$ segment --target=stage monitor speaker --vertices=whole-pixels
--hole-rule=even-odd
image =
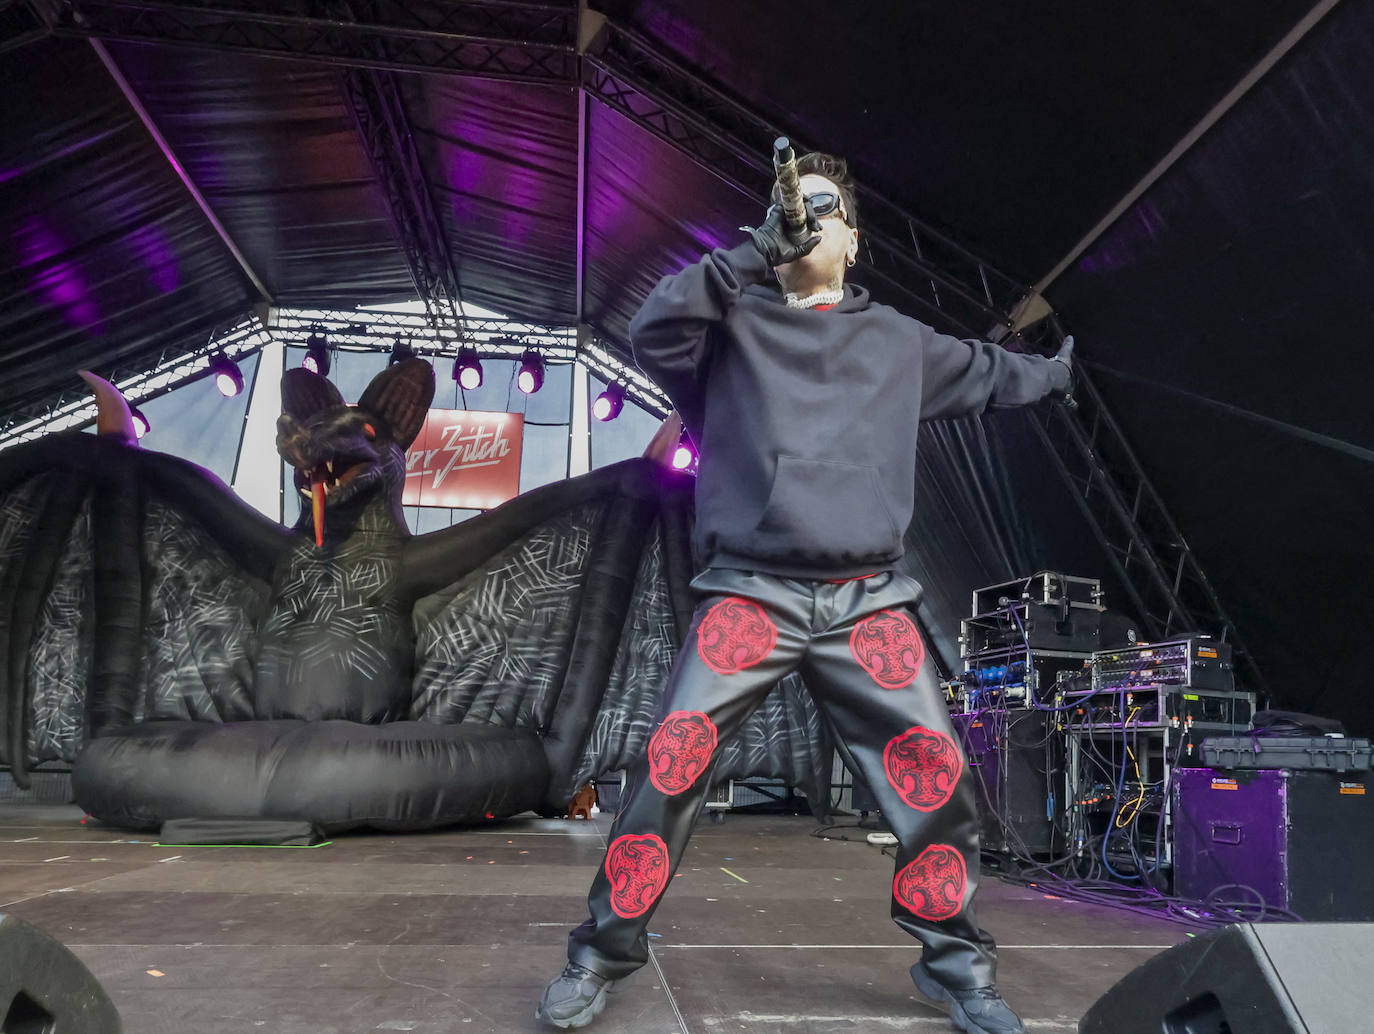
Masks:
[[[1022,858],[1041,857],[1057,853],[1061,846],[1056,841],[1056,820],[1062,816],[1062,794],[1055,792],[1063,759],[1047,712],[1029,708],[1013,708],[1005,711],[987,710],[950,716],[974,781],[983,851]]]
[[[58,941],[37,928],[12,916],[0,914],[0,1034],[121,1034],[122,1025],[115,1007],[97,980],[73,953]]]
[[[1114,985],[1087,1011],[1079,1025],[1079,1034],[1345,1034],[1374,1028],[1374,984],[1368,977],[1368,960],[1374,949],[1374,924],[1357,923],[1238,924],[1188,941],[1155,956]]]

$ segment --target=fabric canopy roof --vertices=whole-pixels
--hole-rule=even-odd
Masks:
[[[0,126],[0,409],[17,410],[73,386],[74,369],[127,370],[198,343],[260,305],[345,306],[416,297],[407,220],[431,212],[430,243],[465,301],[540,323],[588,326],[624,354],[627,321],[654,282],[758,216],[761,178],[718,176],[724,166],[588,91],[575,55],[604,19],[710,90],[684,89],[677,103],[713,125],[727,124],[736,107],[806,143],[850,157],[863,184],[961,243],[1021,284],[1039,284],[1079,343],[1082,356],[1281,699],[1333,711],[1374,732],[1374,708],[1342,681],[1354,667],[1362,588],[1374,573],[1369,537],[1374,411],[1363,399],[1374,320],[1365,287],[1374,271],[1374,117],[1374,0],[1275,0],[1259,5],[1173,0],[1152,4],[867,2],[628,0],[526,4],[390,0],[366,4],[227,2],[199,5],[238,16],[252,31],[186,31],[166,4],[76,0],[49,26],[25,3],[0,5],[0,81],[7,116]],[[389,147],[408,161],[399,189],[350,98],[350,68],[394,88],[400,114]],[[1007,560],[1095,575],[1102,568],[1074,514]],[[1040,525],[1074,509],[1045,458],[1022,446],[1001,454]],[[861,263],[854,275],[883,299],[938,325],[921,277]],[[353,48],[341,11],[401,28]],[[532,45],[484,44],[502,18],[522,18]],[[742,142],[754,165],[766,159],[770,137],[737,141],[739,120],[720,153]],[[626,64],[621,80],[643,86],[651,71]],[[1172,159],[1149,190],[1132,192],[1166,158]],[[1101,220],[1125,199],[1122,216],[1102,231]],[[996,572],[947,571],[952,582]]]

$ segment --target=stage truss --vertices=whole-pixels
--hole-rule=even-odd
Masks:
[[[375,309],[340,310],[284,308],[248,317],[197,349],[166,352],[152,369],[135,368],[102,372],[134,407],[209,375],[211,359],[221,352],[237,362],[246,359],[273,342],[304,349],[313,334],[322,334],[329,349],[391,353],[399,340],[433,365],[440,381],[449,377],[461,346],[474,347],[480,359],[519,359],[527,348],[537,348],[551,363],[579,363],[605,382],[617,381],[626,387],[626,397],[654,416],[666,416],[672,406],[660,388],[595,338],[574,330],[494,317],[467,316],[462,324],[432,325],[427,314]],[[95,403],[85,385],[76,385],[39,406],[14,413],[0,429],[0,450],[56,432],[85,428],[95,422]]]

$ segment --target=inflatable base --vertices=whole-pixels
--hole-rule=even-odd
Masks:
[[[152,721],[92,739],[73,766],[73,788],[77,805],[102,822],[128,829],[155,830],[168,820],[187,818],[264,818],[308,821],[331,833],[366,827],[387,831],[418,830],[509,815],[537,808],[551,776],[540,737],[531,730],[474,723],[448,725],[400,721],[375,726],[345,721],[261,720],[235,723]]]

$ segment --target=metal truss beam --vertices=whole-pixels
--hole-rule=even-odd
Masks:
[[[618,381],[627,387],[627,397],[653,415],[666,416],[672,404],[658,387],[596,339],[586,339],[579,345],[576,330],[495,317],[468,316],[462,329],[450,324],[435,327],[426,314],[373,309],[338,310],[285,308],[268,310],[266,327],[257,315],[247,316],[197,349],[164,349],[150,369],[145,363],[136,368],[99,371],[135,405],[167,393],[208,374],[210,358],[222,351],[236,361],[252,356],[271,341],[304,348],[310,335],[322,332],[331,348],[389,353],[400,338],[414,353],[433,362],[440,377],[449,375],[442,364],[457,358],[459,348],[470,344],[483,359],[519,359],[527,348],[538,348],[549,361],[570,363],[579,362],[605,381]],[[0,450],[56,432],[82,428],[95,422],[95,405],[85,385],[56,392],[41,402],[6,414],[0,424]]]
[[[374,309],[339,310],[275,309],[272,328],[273,338],[301,348],[312,333],[323,333],[332,347],[389,353],[399,338],[417,355],[433,362],[440,377],[448,375],[442,364],[456,360],[460,347],[471,346],[482,358],[519,359],[526,348],[538,348],[546,358],[556,362],[580,362],[605,381],[620,381],[627,389],[627,397],[652,414],[665,417],[672,407],[670,401],[657,386],[598,339],[586,337],[579,346],[577,330],[496,317],[467,316],[461,329],[450,325],[433,326],[425,315]]]
[[[382,190],[419,299],[424,303],[432,321],[448,320],[462,322],[461,289],[456,267],[435,208],[396,77],[392,72],[364,69],[348,69],[342,72],[342,87],[354,124]]]
[[[178,3],[165,0],[32,0],[54,33],[69,36],[196,47],[345,66],[474,75],[486,78],[568,85],[577,82],[576,4],[501,0],[370,0],[356,4],[357,19],[338,19],[283,12],[285,5],[271,0],[222,0],[216,3]]]
[[[207,375],[211,358],[221,351],[236,362],[253,355],[268,343],[269,338],[257,316],[245,316],[221,335],[215,336],[198,348],[163,349],[151,367],[146,361],[111,370],[96,370],[116,386],[132,404],[139,405]],[[7,413],[0,425],[0,450],[50,434],[90,426],[95,420],[96,408],[89,389],[83,385],[57,391],[44,401]]]
[[[1035,426],[1117,572],[1148,635],[1156,641],[1192,632],[1210,633],[1231,644],[1238,677],[1251,689],[1266,692],[1265,682],[1213,587],[1109,411],[1087,370],[1076,368],[1076,409],[1057,404],[1043,409]]]
[[[48,27],[27,4],[16,0],[0,0],[0,54],[19,48],[50,35]]]
[[[582,80],[586,92],[667,143],[728,184],[755,200],[766,197],[773,180],[768,147],[776,136],[792,134],[767,121],[713,85],[672,61],[635,33],[610,22],[583,58]],[[986,336],[990,327],[1012,327],[1007,314],[1029,289],[877,193],[860,188],[864,227],[861,235],[868,271],[904,293],[924,317],[943,329],[967,335]]]

